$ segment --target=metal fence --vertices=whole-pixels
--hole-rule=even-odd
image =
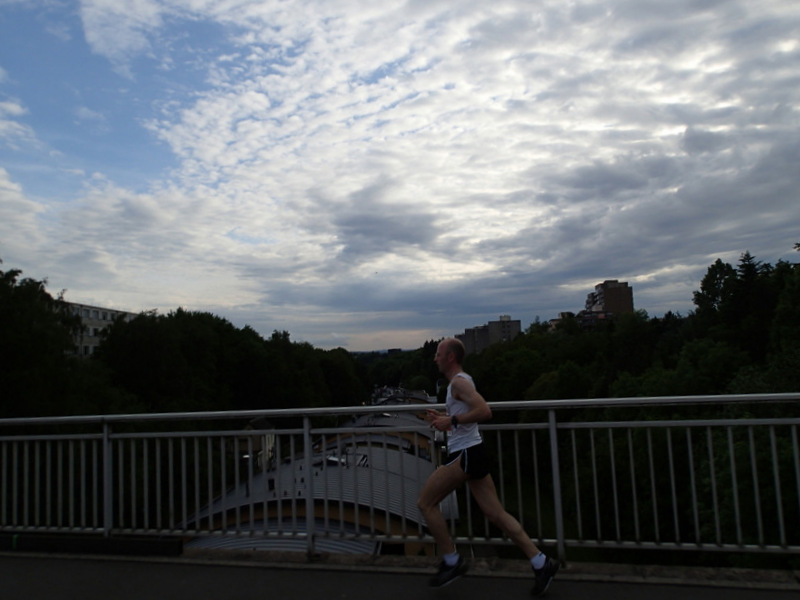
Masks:
[[[234,540],[268,544],[291,540],[310,552],[346,546],[372,552],[401,547],[412,553],[433,543],[416,508],[416,493],[436,464],[441,443],[423,423],[409,426],[407,418],[389,426],[391,416],[420,414],[425,404],[288,411],[252,411],[13,419],[0,420],[0,532],[164,536],[210,541],[222,547]],[[555,547],[562,560],[572,548],[800,553],[800,393],[737,396],[644,398],[491,403],[495,418],[481,428],[496,462],[493,474],[503,504],[539,544]],[[507,546],[511,543],[482,516],[465,488],[457,492],[446,511],[458,544]],[[385,416],[379,426],[352,426],[352,416]]]

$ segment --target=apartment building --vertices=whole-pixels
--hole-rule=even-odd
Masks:
[[[584,329],[594,328],[597,324],[611,318],[615,315],[633,312],[634,308],[632,288],[627,283],[616,280],[608,280],[596,285],[594,291],[588,294],[585,304],[585,308],[577,313],[571,312],[560,312],[558,318],[549,320],[550,329],[554,329],[559,323],[569,319],[574,319]]]
[[[509,315],[501,315],[497,321],[491,321],[484,325],[466,329],[463,334],[457,334],[455,337],[463,342],[467,354],[478,353],[490,346],[496,343],[513,340],[521,331],[521,320],[512,320]]]
[[[620,282],[617,280],[607,280],[602,283],[596,285],[594,292],[588,294],[585,306],[586,311],[592,313],[604,313],[619,314],[633,312],[634,310],[632,289],[627,282]]]
[[[102,332],[105,328],[119,318],[129,321],[136,317],[137,313],[128,312],[72,302],[66,302],[73,314],[80,316],[83,326],[81,332],[75,336],[74,340],[77,354],[82,357],[91,356],[100,344]]]

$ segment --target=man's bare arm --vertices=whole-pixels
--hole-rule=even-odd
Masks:
[[[460,423],[479,423],[488,420],[492,417],[492,412],[486,401],[470,382],[463,378],[459,377],[454,379],[451,385],[451,392],[454,398],[465,403],[470,408],[467,412],[457,416]]]

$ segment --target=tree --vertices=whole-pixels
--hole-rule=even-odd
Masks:
[[[741,368],[747,365],[749,361],[746,353],[739,349],[724,342],[707,339],[691,341],[685,345],[681,353],[676,371],[681,385],[681,395],[721,394],[726,392],[729,383]]]
[[[258,358],[261,345],[253,336],[253,329],[239,330],[226,320],[207,313],[194,313],[179,309],[166,315],[144,312],[131,321],[119,320],[108,327],[105,338],[97,350],[94,359],[108,367],[113,374],[114,383],[134,395],[143,410],[154,412],[221,410],[236,408],[244,396],[262,389],[255,379],[266,369]],[[252,373],[243,372],[243,366],[252,366]]]
[[[780,292],[778,282],[771,265],[758,261],[748,252],[743,252],[736,269],[718,259],[709,269],[701,284],[701,291],[693,293],[697,309],[694,318],[698,338],[706,337],[732,345],[747,351],[754,362],[764,362],[768,351],[770,327]]]
[[[80,368],[80,361],[74,357],[75,351],[73,336],[80,328],[80,319],[71,313],[63,298],[63,292],[54,298],[46,291],[46,281],[20,277],[23,271],[13,269],[0,272],[0,378],[4,384],[0,404],[0,416],[7,417],[55,415],[78,411],[81,407],[69,406],[74,390],[74,376]]]
[[[728,302],[733,295],[736,277],[736,272],[730,264],[724,262],[718,258],[708,269],[706,274],[701,282],[700,290],[693,293],[693,301],[697,308],[697,315],[701,318],[713,320]]]
[[[536,399],[540,400],[549,399],[563,399],[586,398],[591,387],[591,382],[584,368],[572,361],[568,361],[559,366],[557,370],[544,373],[537,378],[525,393],[525,399]]]
[[[800,265],[780,261],[776,266],[772,276],[776,279],[777,298],[770,328],[770,349],[773,354],[785,352],[800,347]]]

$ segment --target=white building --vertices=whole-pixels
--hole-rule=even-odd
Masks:
[[[138,314],[129,312],[70,302],[66,302],[72,312],[81,318],[83,327],[74,339],[77,355],[84,357],[91,356],[99,345],[101,340],[102,331],[117,319],[123,319],[130,322]]]

